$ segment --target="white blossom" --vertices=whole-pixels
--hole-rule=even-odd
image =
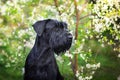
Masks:
[[[120,58],[120,54],[118,54],[119,59]]]
[[[24,74],[25,73],[25,69],[23,67],[22,69],[22,74]]]
[[[80,57],[84,60],[85,60],[85,56],[87,55],[84,54],[80,54]]]
[[[71,62],[70,62],[66,65],[71,65]]]
[[[79,80],[83,80],[85,79],[81,76],[79,76],[78,78]]]
[[[76,74],[76,78],[77,77],[80,75],[78,71],[77,70],[75,76]]]
[[[73,58],[73,55],[68,52],[67,53],[66,51],[65,56],[72,58]]]
[[[120,74],[117,78],[117,80],[120,80]]]
[[[82,39],[83,43],[85,40],[86,39]]]
[[[105,47],[105,45],[103,44],[100,45],[103,47]]]
[[[64,61],[62,57],[60,56],[56,56],[56,59],[61,63],[65,62]]]
[[[86,68],[91,68],[91,65],[90,64],[86,64]]]
[[[99,68],[100,67],[100,63],[99,62],[96,66]]]
[[[100,24],[96,24],[95,27],[95,31],[100,32],[100,31],[103,26],[101,23]]]

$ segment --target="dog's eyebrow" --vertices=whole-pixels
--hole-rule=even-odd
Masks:
[[[60,25],[58,21],[56,20],[52,20],[55,22],[55,26],[59,27]]]
[[[67,28],[67,23],[63,22],[59,22],[62,24],[60,24],[62,28],[68,29]]]
[[[59,22],[56,20],[54,20],[55,24],[55,26],[60,28],[64,28],[64,27],[62,23],[63,22]]]
[[[45,23],[44,28],[47,24],[51,19],[47,19],[46,21],[45,19]]]

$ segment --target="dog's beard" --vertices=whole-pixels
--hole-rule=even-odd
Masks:
[[[57,54],[59,54],[68,50],[71,46],[71,42],[66,42],[65,44],[61,45],[57,45],[57,47],[54,47],[54,52]]]
[[[69,37],[65,36],[65,33],[60,33],[62,34],[56,34],[51,36],[50,43],[51,48],[53,49],[56,54],[60,54],[60,53],[64,52],[70,48],[72,43],[72,38],[67,38]]]

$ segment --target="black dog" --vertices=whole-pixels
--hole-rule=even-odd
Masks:
[[[26,60],[25,67],[25,69],[24,80],[64,80],[64,79],[61,75],[58,68],[54,54],[54,51],[57,55],[58,54],[62,52],[64,52],[70,48],[72,41],[72,35],[68,32],[67,25],[65,22],[60,22],[56,20],[50,19],[45,20],[36,22],[33,26],[35,31],[36,31],[37,34],[36,39],[34,46],[28,56]]]

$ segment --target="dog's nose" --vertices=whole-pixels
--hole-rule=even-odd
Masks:
[[[73,38],[72,34],[68,33],[68,38],[71,39]]]

